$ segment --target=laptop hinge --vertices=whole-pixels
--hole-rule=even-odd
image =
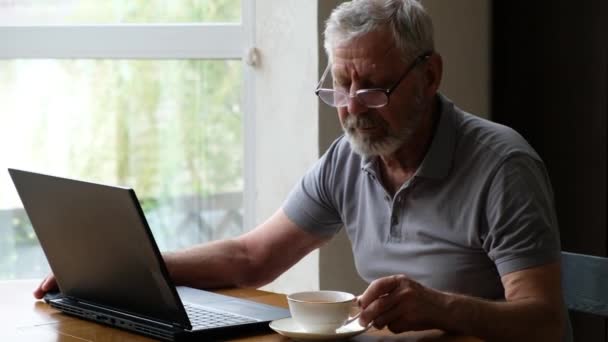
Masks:
[[[113,308],[99,305],[78,299],[73,298],[65,295],[62,299],[67,299],[74,302],[79,303],[77,304],[100,310],[106,311],[112,314],[125,316],[134,319],[147,322],[153,324],[159,325],[169,329],[177,328],[182,329],[186,329],[184,326],[178,323],[171,323],[150,318],[140,315],[136,315],[125,311],[117,310]]]

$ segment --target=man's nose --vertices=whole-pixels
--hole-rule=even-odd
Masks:
[[[352,96],[351,94],[348,99],[348,106],[347,104],[348,113],[352,115],[358,115],[363,113],[367,111],[367,106],[361,102],[361,100],[356,96]]]

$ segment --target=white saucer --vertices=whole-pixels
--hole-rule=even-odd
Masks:
[[[298,341],[322,341],[346,339],[365,332],[368,329],[359,325],[358,320],[339,328],[335,332],[321,333],[306,332],[295,323],[291,317],[273,321],[269,325],[271,329],[282,335]]]

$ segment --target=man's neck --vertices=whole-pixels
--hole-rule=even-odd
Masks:
[[[428,112],[424,116],[419,126],[410,140],[392,154],[385,156],[380,156],[380,170],[382,174],[383,182],[389,192],[393,194],[406,182],[414,175],[421,164],[431,144],[437,124],[439,116],[438,110],[440,109],[438,105],[438,100],[434,99]]]

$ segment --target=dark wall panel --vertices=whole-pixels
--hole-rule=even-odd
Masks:
[[[608,79],[608,20],[607,1],[581,0],[576,2],[563,0],[545,1],[516,1],[493,1],[493,66],[492,119],[512,127],[521,133],[539,153],[545,162],[553,185],[563,250],[605,256],[608,251],[608,231],[606,225],[606,150]],[[576,341],[606,341],[607,326],[604,319],[583,315],[573,315]]]

